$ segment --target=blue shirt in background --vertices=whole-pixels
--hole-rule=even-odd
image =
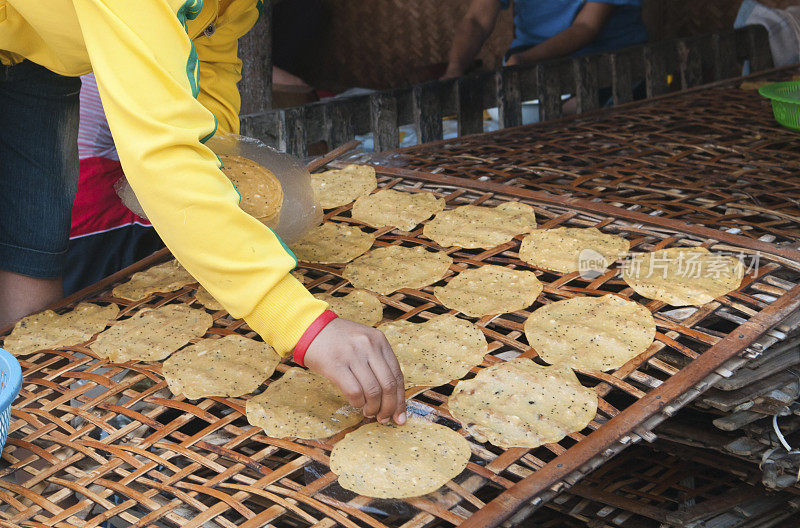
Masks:
[[[570,26],[579,12],[586,5],[586,0],[514,0],[515,37],[511,45],[510,52],[515,53],[535,46],[556,35]],[[618,49],[646,42],[648,37],[641,15],[642,0],[606,0],[602,2],[616,6],[595,40],[574,54],[579,55]],[[502,8],[507,10],[511,0],[499,0]]]

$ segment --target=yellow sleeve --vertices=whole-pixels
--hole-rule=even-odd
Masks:
[[[73,0],[107,117],[126,176],[154,227],[176,257],[235,317],[241,317],[283,356],[289,354],[307,327],[326,309],[326,303],[316,300],[289,272],[297,265],[294,255],[271,230],[238,208],[238,196],[229,180],[220,172],[217,157],[202,142],[213,134],[216,119],[197,99],[199,69],[197,55],[185,29],[185,20],[198,15],[203,0],[150,0],[138,3],[127,0]]]
[[[239,113],[241,102],[237,84],[241,78],[242,64],[238,56],[238,40],[250,30],[258,19],[259,13],[256,0],[233,0],[217,18],[213,25],[213,33],[202,33],[193,40],[199,61],[199,88],[198,101],[218,118],[218,128],[220,132],[239,133]]]

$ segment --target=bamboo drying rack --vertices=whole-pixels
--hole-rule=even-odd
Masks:
[[[737,232],[744,236],[784,243],[800,239],[800,184],[795,176],[800,169],[800,151],[797,147],[797,133],[776,125],[769,102],[752,89],[741,90],[742,82],[789,80],[800,73],[798,65],[747,77],[727,80],[576,117],[420,145],[372,156],[375,162],[476,180],[486,180],[557,194],[597,200],[631,210]]]
[[[0,526],[106,526],[109,521],[145,526],[210,526],[251,528],[269,523],[278,526],[333,526],[360,527],[497,526],[514,514],[521,518],[632,442],[652,439],[652,427],[703,391],[712,381],[747,361],[740,355],[760,350],[781,339],[782,324],[787,324],[800,308],[800,253],[757,240],[574,198],[560,197],[499,184],[401,169],[378,168],[380,185],[410,192],[431,191],[445,198],[450,206],[472,203],[490,205],[511,199],[533,204],[541,227],[591,226],[629,238],[634,252],[681,245],[702,245],[718,251],[742,252],[749,264],[758,256],[759,268],[746,276],[741,288],[688,314],[651,300],[645,304],[654,314],[659,329],[654,346],[613,373],[580,372],[583,383],[596,388],[600,398],[598,415],[586,430],[539,449],[502,449],[472,442],[473,458],[463,474],[434,495],[390,503],[349,495],[339,488],[326,465],[330,448],[343,434],[322,442],[269,438],[245,422],[243,398],[210,398],[194,401],[169,395],[158,363],[111,364],[97,359],[86,345],[43,351],[20,358],[26,381],[12,411],[11,431],[0,471],[0,499],[16,511],[0,510]],[[536,270],[546,288],[529,310],[477,320],[490,344],[484,367],[515,355],[536,357],[524,339],[522,325],[529,312],[547,303],[572,296],[611,293],[641,300],[612,270],[594,280]],[[122,318],[146,307],[192,302],[195,285],[133,303],[111,297],[109,288],[135,272],[169,257],[163,251],[60,303],[57,309],[68,309],[80,300],[120,304]],[[427,289],[406,289],[382,298],[386,320],[422,321],[446,311]],[[490,250],[446,249],[455,261],[447,279],[463,268],[489,263],[526,268],[517,258],[519,238]],[[301,279],[311,291],[349,292],[338,265],[301,265]],[[412,408],[456,429],[443,406],[454,383],[416,395]],[[409,234],[380,228],[376,245],[437,246],[421,236],[421,226]],[[236,333],[256,337],[244,323],[218,311],[208,337]],[[353,223],[347,206],[327,212],[326,221]],[[24,487],[8,479],[19,469],[31,477]],[[281,365],[273,380],[288,367]]]

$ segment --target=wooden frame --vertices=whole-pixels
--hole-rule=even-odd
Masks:
[[[614,105],[632,101],[634,85],[641,80],[645,85],[647,97],[654,97],[674,88],[686,89],[717,80],[738,76],[744,61],[749,61],[753,73],[773,66],[766,31],[762,26],[751,26],[724,33],[650,43],[609,53],[554,60],[531,66],[509,67],[450,80],[428,82],[411,87],[384,91],[364,96],[328,100],[303,106],[244,115],[241,120],[243,134],[256,137],[278,148],[300,156],[306,156],[310,144],[324,142],[331,148],[342,145],[358,134],[372,133],[376,152],[396,148],[399,142],[399,126],[414,124],[420,143],[442,139],[442,117],[449,115],[457,116],[460,135],[483,132],[483,109],[497,107],[501,129],[522,124],[522,101],[540,99],[540,119],[549,120],[562,116],[560,94],[569,93],[577,95],[579,113],[595,110],[599,103],[596,94],[599,88],[610,88]]]

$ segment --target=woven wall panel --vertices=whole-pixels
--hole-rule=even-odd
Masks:
[[[326,22],[316,45],[313,57],[308,57],[300,67],[302,75],[315,85],[338,87],[356,86],[371,88],[389,88],[429,80],[430,76],[425,67],[446,62],[455,29],[465,12],[470,0],[324,0]],[[495,68],[510,43],[513,30],[511,12],[507,10],[502,12],[494,32],[479,56],[486,68]]]

